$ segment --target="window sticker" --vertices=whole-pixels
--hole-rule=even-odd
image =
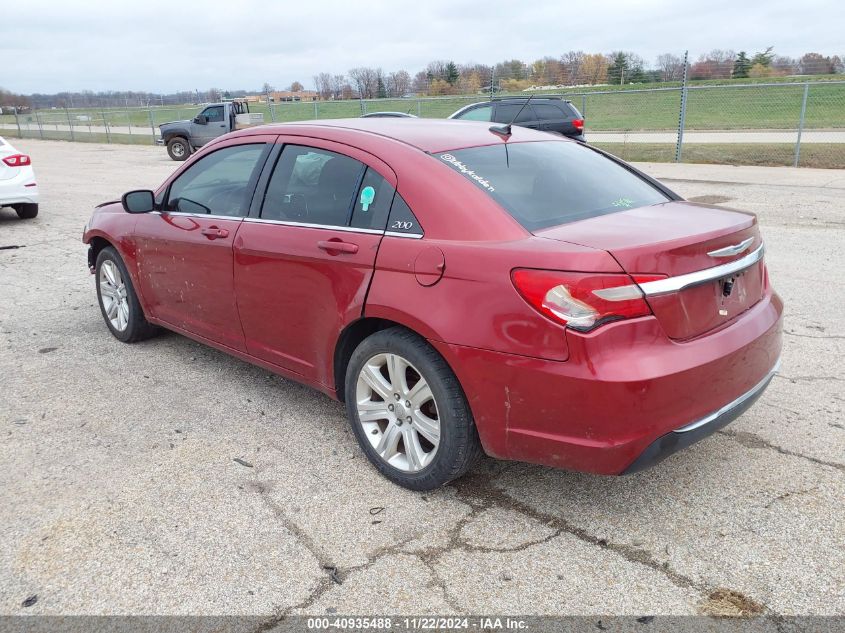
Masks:
[[[367,186],[362,189],[360,196],[360,202],[362,206],[362,211],[367,213],[369,206],[373,203],[375,196],[375,189],[371,186]]]
[[[630,208],[634,205],[635,201],[631,199],[623,197],[613,202],[612,206],[619,208]]]
[[[470,169],[463,163],[451,154],[446,153],[441,155],[440,158],[454,167],[464,175],[472,179],[491,193],[495,191],[495,189],[484,176],[479,175],[473,170]]]

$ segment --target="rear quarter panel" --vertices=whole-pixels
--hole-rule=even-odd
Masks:
[[[618,264],[605,252],[574,245],[534,238],[504,242],[482,242],[424,239],[416,240],[387,236],[382,241],[365,311],[367,316],[390,319],[401,323],[432,340],[532,357],[563,361],[568,357],[564,328],[540,315],[519,295],[511,280],[511,271],[515,268],[585,269],[602,272],[620,272]],[[439,249],[444,257],[443,277],[434,285],[424,286],[418,281],[416,271],[418,258],[423,251],[433,247]]]

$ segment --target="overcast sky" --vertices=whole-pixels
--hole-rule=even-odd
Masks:
[[[650,62],[663,51],[681,54],[688,48],[692,57],[715,48],[754,51],[773,45],[777,54],[797,56],[809,51],[845,56],[845,0],[692,0],[596,0],[578,3],[558,0],[505,1],[419,0],[415,2],[368,0],[202,0],[101,0],[9,0],[3,3],[0,32],[0,87],[23,93],[90,89],[94,91],[130,89],[157,92],[200,89],[255,89],[268,82],[280,89],[296,80],[311,88],[313,75],[321,71],[344,73],[354,66],[380,66],[387,72],[403,68],[414,74],[434,58],[488,64],[511,57],[529,61],[546,55],[557,56],[569,50],[604,52],[620,49],[634,51]]]

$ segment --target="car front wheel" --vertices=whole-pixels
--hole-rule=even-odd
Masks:
[[[167,150],[171,159],[177,161],[184,161],[190,156],[191,150],[187,140],[182,137],[176,137],[167,142]]]
[[[116,250],[109,246],[101,250],[97,257],[95,271],[98,301],[105,323],[113,335],[122,342],[130,343],[146,339],[155,334],[156,328],[146,320],[125,265]]]
[[[469,407],[457,379],[442,357],[421,337],[403,328],[396,327],[378,332],[364,340],[354,352],[347,369],[345,395],[349,419],[360,446],[376,468],[389,479],[406,488],[422,491],[435,489],[464,474],[482,453],[481,446]]]

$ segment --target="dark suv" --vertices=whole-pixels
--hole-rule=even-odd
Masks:
[[[495,98],[491,101],[475,103],[464,107],[452,114],[449,118],[454,119],[482,121],[491,121],[504,124],[512,122],[516,125],[563,135],[584,142],[584,118],[572,103],[559,97],[531,97],[530,103],[526,103],[529,97],[511,97]]]

